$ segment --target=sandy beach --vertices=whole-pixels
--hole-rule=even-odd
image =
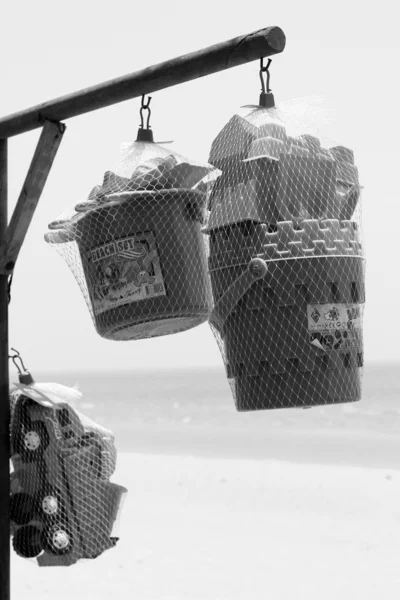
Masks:
[[[115,479],[129,488],[120,523],[120,541],[117,547],[93,561],[82,562],[70,568],[41,569],[33,562],[12,556],[13,599],[28,599],[139,598],[143,600],[243,600],[253,598],[325,600],[361,598],[365,600],[397,600],[400,592],[400,573],[398,566],[400,551],[400,472],[394,469],[353,467],[247,459],[229,459],[121,453]]]

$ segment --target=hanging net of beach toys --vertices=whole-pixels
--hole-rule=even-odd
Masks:
[[[230,119],[212,143],[208,161],[222,172],[209,189],[210,218],[205,230],[210,239],[209,269],[215,306],[210,318],[210,324],[219,344],[237,407],[239,411],[293,407],[304,407],[360,400],[363,359],[362,314],[364,299],[364,261],[361,231],[359,178],[352,149],[324,142],[317,113],[306,99],[277,107],[269,87],[269,62],[266,68],[261,60],[262,91],[259,105],[244,107]]]
[[[207,321],[212,307],[212,295],[207,270],[206,241],[201,230],[205,223],[206,203],[205,185],[201,182],[212,172],[211,167],[190,161],[153,141],[153,132],[150,125],[150,97],[146,103],[143,96],[140,112],[141,122],[136,141],[124,147],[121,160],[115,171],[107,171],[104,175],[103,183],[94,187],[87,200],[76,204],[74,214],[68,219],[61,219],[50,224],[45,238],[65,259],[76,279],[85,298],[97,331],[103,337],[115,340],[132,340],[165,335],[187,330]]]
[[[22,558],[36,559],[38,566],[69,566],[83,559],[94,559],[118,543],[119,516],[127,489],[110,480],[116,468],[117,454],[113,433],[88,418],[77,409],[83,396],[79,390],[54,383],[36,382],[26,369],[18,352],[12,358],[19,372],[19,382],[14,384],[10,392],[10,532],[13,550]]]

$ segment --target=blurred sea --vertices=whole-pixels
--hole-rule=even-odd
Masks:
[[[257,458],[303,462],[358,465],[367,467],[400,468],[400,364],[367,364],[364,369],[362,401],[355,403],[304,409],[284,409],[243,413],[236,412],[230,388],[223,367],[193,370],[134,370],[128,372],[68,373],[34,374],[36,381],[54,381],[68,385],[78,384],[84,396],[79,406],[81,412],[114,432],[118,449],[122,451],[201,456]]]

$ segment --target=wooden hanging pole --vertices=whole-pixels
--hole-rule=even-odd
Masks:
[[[285,35],[279,27],[273,26],[256,31],[207,48],[154,65],[147,68],[56,99],[0,119],[0,138],[10,137],[42,126],[45,119],[60,121],[160,90],[179,84],[282,52],[285,46]]]

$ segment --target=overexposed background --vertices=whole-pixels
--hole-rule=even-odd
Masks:
[[[119,455],[115,480],[129,489],[121,523],[119,546],[96,559],[65,569],[42,569],[12,552],[12,599],[135,598],[142,600],[378,600],[397,600],[400,596],[399,555],[400,430],[399,387],[399,346],[399,166],[398,69],[400,62],[397,6],[393,0],[379,2],[303,0],[250,1],[152,2],[73,0],[11,0],[2,7],[0,45],[0,116],[270,25],[279,25],[287,35],[287,49],[271,63],[271,85],[277,104],[301,97],[322,97],[331,121],[326,133],[337,143],[353,147],[364,190],[364,227],[367,256],[367,301],[364,326],[366,364],[362,402],[316,408],[236,413],[217,346],[207,324],[179,335],[145,341],[117,343],[101,339],[95,331],[82,295],[61,257],[42,240],[49,223],[83,199],[117,161],[120,143],[135,140],[138,126],[140,98],[67,121],[66,132],[17,265],[12,289],[10,345],[18,348],[37,381],[57,380],[68,385],[79,381],[84,397],[82,412],[115,432]],[[259,101],[258,61],[152,95],[152,123],[156,140],[175,140],[174,150],[206,162],[213,138],[239,106]],[[36,131],[10,140],[10,209],[16,201],[40,132]]]
[[[272,59],[271,84],[277,103],[304,96],[321,96],[335,124],[329,131],[335,142],[353,147],[364,190],[364,225],[367,256],[367,302],[365,316],[365,361],[400,361],[398,303],[400,284],[398,273],[400,205],[398,199],[399,130],[397,73],[400,56],[395,2],[388,0],[372,5],[359,1],[328,4],[315,0],[283,0],[269,4],[256,0],[241,3],[204,1],[200,3],[177,1],[140,3],[118,0],[108,4],[91,1],[53,2],[42,0],[8,2],[2,12],[0,116],[50,99],[270,25],[279,25],[287,35],[286,51]],[[102,181],[104,171],[115,165],[121,141],[134,141],[138,127],[140,98],[67,121],[67,130],[17,265],[12,290],[10,344],[20,349],[30,370],[134,369],[143,366],[223,366],[220,354],[207,324],[183,334],[155,340],[119,344],[98,338],[79,290],[62,259],[42,239],[48,223],[86,197],[93,186]],[[206,161],[211,141],[231,115],[243,104],[257,103],[259,94],[258,61],[154,94],[152,101],[152,123],[156,140],[175,139],[174,149],[190,157]],[[38,130],[10,139],[10,209],[15,203],[39,135]]]

